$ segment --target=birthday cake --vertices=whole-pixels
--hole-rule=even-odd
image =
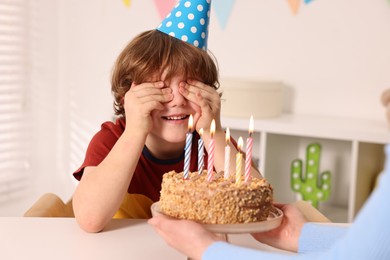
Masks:
[[[243,179],[238,184],[234,178],[226,180],[222,174],[215,174],[212,181],[206,181],[207,173],[199,174],[196,172],[190,173],[188,179],[184,179],[182,174],[172,171],[164,174],[159,205],[160,211],[167,215],[177,218],[193,220],[205,224],[232,224],[256,222],[266,220],[272,207],[273,197],[273,190],[269,183],[264,179],[252,178],[247,184]]]

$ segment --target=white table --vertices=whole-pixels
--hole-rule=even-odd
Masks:
[[[0,217],[0,259],[5,259],[9,260],[18,259],[38,259],[42,260],[51,259],[81,260],[90,259],[97,260],[134,259],[138,260],[163,259],[175,260],[176,259],[186,259],[186,257],[168,246],[157,234],[151,226],[147,224],[146,220],[128,219],[113,220],[106,229],[99,233],[87,233],[80,228],[74,218],[34,218],[12,217]],[[252,238],[249,234],[241,234],[239,235],[229,235],[229,241],[234,244],[270,251],[281,251],[259,243]]]

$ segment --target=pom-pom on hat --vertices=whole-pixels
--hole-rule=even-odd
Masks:
[[[208,28],[209,24],[211,0],[180,0],[157,28],[157,30],[183,41],[207,51]]]

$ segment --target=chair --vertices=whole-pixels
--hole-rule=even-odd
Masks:
[[[46,193],[39,198],[31,207],[31,208],[26,211],[23,216],[26,217],[74,217],[73,209],[72,205],[72,201],[71,199],[66,203],[60,198],[55,194],[51,193]]]

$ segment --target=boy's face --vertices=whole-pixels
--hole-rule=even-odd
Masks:
[[[179,143],[185,141],[185,135],[188,131],[188,123],[189,117],[192,113],[193,116],[200,113],[200,107],[196,104],[186,99],[179,91],[179,84],[187,80],[184,76],[175,76],[168,80],[165,80],[164,73],[161,79],[167,87],[172,89],[173,99],[169,102],[163,104],[165,108],[163,111],[156,110],[152,112],[153,128],[150,134],[151,134],[164,140],[171,143]]]

